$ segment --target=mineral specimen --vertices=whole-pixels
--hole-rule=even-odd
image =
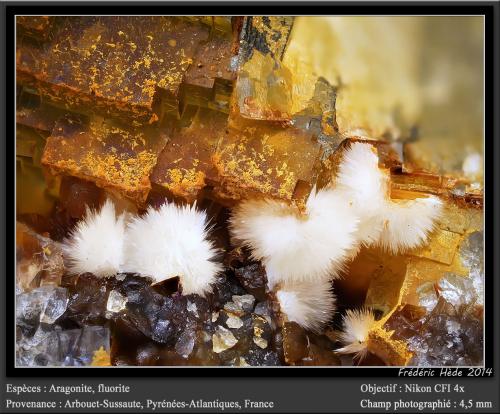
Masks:
[[[54,22],[54,18],[49,16],[18,16],[16,22],[23,36],[27,36],[39,40],[45,40],[49,37]]]
[[[158,157],[158,160],[152,172],[151,179],[152,183],[159,185],[178,197],[182,197],[191,202],[197,199],[202,189],[217,182],[217,173],[212,160],[227,120],[227,116],[218,112],[200,109],[189,126],[172,132],[170,139]]]
[[[216,353],[220,353],[226,350],[235,346],[238,341],[230,331],[221,326],[218,326],[216,332],[212,337],[213,345],[213,351]]]
[[[117,291],[114,290],[109,293],[108,300],[106,306],[106,308],[107,312],[112,313],[117,313],[125,309],[126,307],[127,300],[128,299],[123,296]]]
[[[18,81],[38,89],[40,93],[59,105],[68,106],[77,111],[88,112],[91,105],[95,111],[117,117],[124,115],[137,122],[146,122],[154,116],[162,117],[164,113],[178,114],[181,85],[186,71],[192,62],[198,45],[208,39],[209,31],[205,26],[191,24],[181,19],[165,17],[101,16],[84,18],[68,17],[61,19],[61,23],[50,42],[40,48],[33,48],[26,44],[17,49],[17,71]]]
[[[152,128],[145,128],[138,130],[122,128],[109,121],[86,123],[79,118],[65,117],[57,122],[47,142],[42,159],[42,164],[48,167],[53,174],[67,174],[95,182],[98,186],[121,192],[124,196],[129,197],[140,203],[145,201],[151,186],[149,178],[158,156],[167,139],[165,133]]]
[[[314,141],[310,133],[298,129],[266,123],[251,124],[247,121],[242,121],[240,125],[230,127],[227,134],[223,134],[220,138],[219,144],[213,158],[221,185],[214,187],[214,191],[220,199],[239,200],[245,195],[255,195],[262,194],[289,201],[294,199],[296,189],[305,182],[311,189],[320,168],[318,164],[322,150],[320,144]]]
[[[64,266],[61,246],[56,242],[46,237],[37,234],[22,223],[16,222],[16,253],[17,257],[16,276],[16,284],[21,291],[45,285],[59,285],[64,271]]]
[[[103,325],[106,321],[105,315],[109,292],[114,289],[115,280],[111,279],[101,279],[89,273],[86,273],[78,276],[75,282],[68,286],[69,292],[70,293],[67,312],[64,317],[81,326],[90,325]]]
[[[22,293],[16,297],[16,324],[22,328],[25,332],[32,332],[38,328],[41,323],[51,325],[60,317],[64,314],[68,302],[67,291],[65,288],[50,286],[44,286],[32,290],[26,293]]]
[[[197,294],[204,296],[212,290],[212,286],[216,281],[216,275],[222,271],[222,267],[216,260],[217,250],[209,235],[209,227],[206,212],[198,210],[195,206],[180,207],[172,203],[164,203],[159,209],[149,208],[143,217],[134,217],[130,219],[125,232],[123,246],[116,246],[116,251],[123,247],[123,271],[133,273],[153,278],[156,283],[173,278],[178,276],[183,294]],[[155,240],[154,246],[148,246],[149,240]]]
[[[394,314],[387,323],[396,330],[394,335],[406,341],[409,350],[413,353],[413,357],[407,364],[417,366],[443,366],[452,365],[457,366],[482,364],[483,356],[482,315],[474,311],[470,304],[454,305],[441,296],[430,310],[424,310],[413,312],[414,316],[407,318],[398,315],[405,312],[404,308]],[[397,323],[393,318],[401,318]]]
[[[482,61],[474,17],[457,25],[445,17],[436,25],[427,18],[405,18],[248,16],[242,17],[206,16],[17,16],[16,67],[16,364],[20,366],[177,366],[192,365],[247,366],[430,365],[481,365],[483,361],[484,230],[483,226],[482,71],[474,66]],[[96,221],[90,238],[85,224],[112,204],[123,232],[123,250],[117,248],[115,228]],[[73,243],[81,254],[78,268],[68,244],[82,237],[89,249]],[[197,223],[194,227],[180,217],[183,211]],[[170,205],[170,214],[151,216]]]
[[[94,353],[100,349],[109,350],[110,341],[108,328],[101,326],[85,326],[81,329],[63,329],[58,325],[64,317],[68,301],[66,288],[45,286],[20,295],[16,299],[17,308],[16,313],[16,323],[21,329],[22,333],[18,333],[18,341],[16,346],[17,364],[21,366],[73,366],[90,365],[94,357]]]

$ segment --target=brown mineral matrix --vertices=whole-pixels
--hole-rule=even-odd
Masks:
[[[306,195],[315,183],[319,172],[322,149],[320,145],[311,134],[299,129],[278,123],[261,121],[254,122],[234,117],[226,133],[222,135],[214,157],[214,161],[220,177],[221,187],[214,190],[221,198],[237,200],[252,194],[276,198],[288,201],[295,200],[296,188],[300,188],[300,198],[307,198],[302,188],[307,188]]]
[[[187,69],[185,81],[188,84],[197,86],[209,89],[213,89],[216,79],[231,82],[236,79],[236,73],[231,69],[232,45],[232,38],[227,36],[217,36],[213,35],[210,40],[201,44],[197,50],[193,58],[193,64]]]
[[[191,202],[197,198],[200,191],[208,184],[212,185],[218,181],[217,172],[212,162],[212,158],[220,138],[224,133],[227,123],[227,116],[223,113],[200,109],[189,127],[182,128],[171,133],[171,138],[159,156],[157,164],[153,170],[151,177],[151,182],[165,188],[175,196],[181,197]]]
[[[311,135],[299,129],[269,122],[254,122],[239,118],[228,123],[227,117],[222,113],[204,109],[200,109],[190,126],[171,133],[171,139],[161,153],[151,176],[152,183],[159,185],[176,196],[192,201],[199,198],[201,189],[210,188],[208,195],[224,205],[230,206],[239,200],[250,195],[264,196],[289,201],[306,199],[317,177],[317,170],[320,166],[321,146]]]
[[[54,17],[46,16],[16,16],[16,22],[21,36],[26,36],[42,41],[47,40],[50,36],[53,27]]]
[[[51,135],[47,140],[41,163],[48,168],[52,174],[66,174],[94,182],[100,187],[117,190],[123,195],[140,203],[145,201],[151,187],[149,176],[157,160],[158,155],[167,142],[167,136],[162,132],[152,127],[141,128],[140,130],[119,128],[109,121],[101,122],[94,121],[87,124],[74,117],[65,117],[57,122]]]
[[[209,29],[203,25],[196,25],[174,17],[152,16],[110,16],[90,17],[59,17],[58,26],[51,41],[37,48],[26,43],[17,45],[17,82],[35,87],[44,96],[56,103],[83,112],[94,111],[113,116],[126,115],[137,122],[145,122],[166,113],[178,114],[179,88],[200,42],[208,39]]]
[[[17,101],[16,116],[16,122],[18,126],[20,125],[28,127],[36,130],[44,135],[49,135],[57,120],[66,114],[67,111],[50,105],[43,101],[40,96],[29,93],[23,89]]]

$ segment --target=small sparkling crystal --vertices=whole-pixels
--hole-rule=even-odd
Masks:
[[[254,304],[255,300],[255,297],[251,295],[243,295],[239,296],[237,295],[233,295],[232,298],[233,302],[240,308],[250,313],[253,309]]]
[[[127,298],[121,295],[118,291],[114,290],[109,293],[107,304],[106,307],[107,312],[113,313],[117,313],[125,309],[127,301]]]
[[[230,331],[222,326],[218,326],[215,332],[212,337],[213,345],[213,351],[216,353],[220,353],[235,346],[239,342]]]
[[[228,318],[226,322],[227,327],[233,329],[237,329],[243,326],[243,321],[238,317],[231,314],[228,314]]]

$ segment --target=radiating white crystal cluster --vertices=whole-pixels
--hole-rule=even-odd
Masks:
[[[295,208],[279,201],[267,200],[248,200],[235,207],[230,227],[234,241],[248,247],[254,259],[261,260],[266,267],[269,288],[275,290],[283,312],[290,321],[295,321],[307,329],[318,330],[331,318],[335,308],[335,300],[330,281],[339,277],[345,263],[357,255],[361,246],[377,245],[394,254],[422,245],[426,239],[441,211],[442,200],[434,196],[425,196],[411,200],[390,199],[390,176],[389,171],[379,167],[379,159],[376,150],[371,144],[358,142],[351,145],[344,153],[337,173],[330,185],[318,191],[313,190],[306,204],[305,212],[300,212]],[[372,313],[367,309],[347,314],[344,320],[344,351],[359,352],[374,321]]]
[[[218,273],[222,270],[221,264],[216,261],[217,250],[208,236],[209,229],[206,214],[193,206],[178,206],[172,203],[163,204],[158,210],[151,206],[143,216],[125,214],[117,215],[114,205],[108,200],[99,211],[88,211],[84,220],[80,221],[71,236],[64,245],[64,250],[69,263],[69,272],[76,273],[90,272],[101,277],[111,276],[122,272],[134,273],[151,278],[156,282],[179,276],[184,295],[195,293],[203,296],[210,291]]]
[[[346,314],[343,317],[343,331],[340,336],[340,339],[344,346],[336,351],[340,353],[354,354],[361,359],[366,355],[367,349],[367,342],[369,333],[375,324],[375,320],[373,312],[367,308],[360,308],[362,309],[347,310]]]
[[[379,159],[375,148],[370,144],[357,142],[344,151],[338,171],[330,185],[318,191],[313,189],[302,212],[287,203],[269,199],[251,199],[244,201],[234,208],[229,225],[233,242],[249,248],[253,259],[260,260],[266,268],[269,289],[275,292],[283,313],[289,321],[294,321],[307,329],[318,331],[330,320],[335,310],[335,301],[331,281],[339,277],[345,264],[356,256],[362,246],[377,245],[394,254],[424,244],[441,210],[441,200],[431,195],[409,200],[390,199],[390,171],[379,167]],[[74,273],[90,272],[102,277],[128,272],[150,277],[156,282],[179,276],[183,294],[197,293],[203,296],[210,292],[222,265],[217,260],[217,251],[209,237],[209,230],[206,213],[193,206],[183,206],[167,203],[157,209],[150,207],[144,215],[117,214],[112,203],[108,200],[99,211],[89,211],[66,242],[64,250],[69,263],[69,270]],[[343,351],[360,353],[374,319],[372,312],[368,310],[349,311],[344,318]]]

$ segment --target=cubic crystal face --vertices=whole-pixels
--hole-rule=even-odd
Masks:
[[[135,198],[139,201],[145,201],[150,188],[149,177],[156,163],[157,158],[167,139],[165,135],[156,131],[140,130],[125,130],[108,123],[84,125],[79,119],[60,119],[47,141],[42,159],[42,164],[50,168],[54,174],[63,173],[93,181],[99,186],[111,186],[122,192],[126,197]]]

